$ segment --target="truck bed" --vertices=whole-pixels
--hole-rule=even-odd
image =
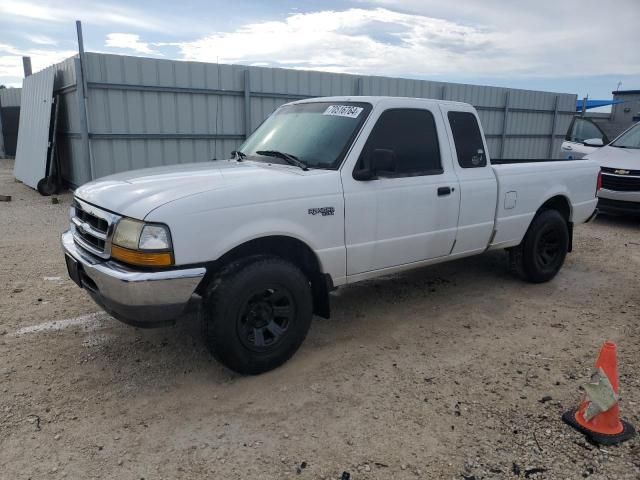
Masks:
[[[591,215],[597,202],[596,195],[596,181],[599,167],[595,162],[588,160],[544,159],[504,159],[496,160],[490,159],[498,185],[497,205],[495,221],[496,233],[490,248],[503,248],[518,245],[541,204],[555,197],[566,198],[571,222],[582,223]],[[539,167],[540,162],[548,163],[544,168]]]

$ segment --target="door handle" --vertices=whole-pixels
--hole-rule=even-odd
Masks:
[[[564,146],[563,149],[566,150],[572,150],[572,147],[570,146]]]
[[[447,187],[438,187],[437,191],[437,195],[439,196],[443,196],[450,195],[451,193],[454,189],[451,187],[445,186]]]

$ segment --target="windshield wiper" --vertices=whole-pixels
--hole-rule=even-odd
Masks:
[[[256,154],[266,156],[276,157],[285,160],[289,164],[300,168],[306,172],[309,168],[306,164],[295,156],[287,153],[275,150],[261,150],[255,152]]]
[[[237,150],[235,150],[231,152],[231,154],[235,160],[240,161],[241,161],[247,157],[247,155],[241,151]]]

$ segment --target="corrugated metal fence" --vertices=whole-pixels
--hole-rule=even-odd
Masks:
[[[50,124],[53,100],[52,95],[57,69],[53,65],[41,71],[38,75],[31,75],[26,77],[23,82],[23,91],[24,95],[22,101],[14,174],[15,178],[35,189],[38,183],[46,175],[47,161],[50,142]]]
[[[92,53],[85,53],[82,71],[77,56],[59,64],[65,82],[57,82],[56,91],[62,98],[61,134],[68,140],[61,147],[65,179],[74,185],[115,172],[152,166],[225,158],[271,113],[281,104],[301,98],[336,95],[383,95],[433,98],[468,102],[478,109],[487,136],[490,156],[497,158],[530,158],[556,156],[575,109],[576,95],[427,81],[245,66],[175,61]]]

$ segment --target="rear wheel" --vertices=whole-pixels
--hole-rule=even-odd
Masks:
[[[258,374],[275,368],[287,361],[297,350],[303,341],[309,329],[312,315],[312,297],[308,278],[294,265],[277,257],[256,257],[231,265],[209,285],[204,296],[203,309],[203,318],[206,343],[216,358],[232,370],[244,374]]]
[[[568,226],[564,217],[556,210],[546,210],[537,215],[532,222],[521,244],[510,250],[510,263],[518,275],[525,280],[535,283],[540,283],[548,281],[555,277],[563,264],[568,250],[569,240]]]

